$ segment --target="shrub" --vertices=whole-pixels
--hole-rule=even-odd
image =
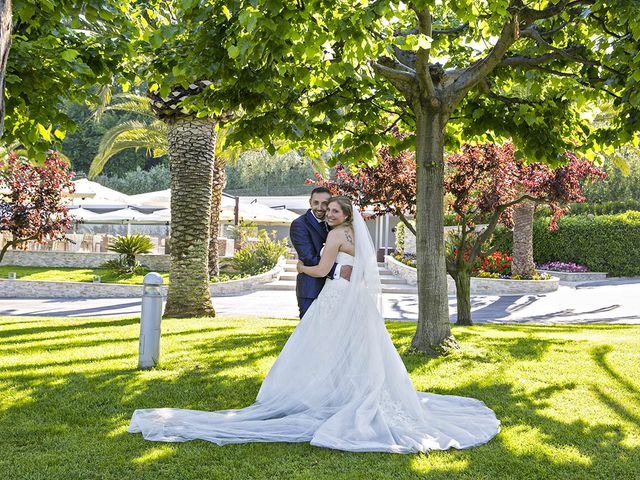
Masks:
[[[511,271],[512,257],[504,252],[496,251],[486,257],[481,259],[480,267],[479,270],[500,275],[511,275]]]
[[[227,235],[232,239],[238,241],[240,245],[244,246],[248,238],[254,237],[258,235],[258,230],[254,222],[242,220],[239,224],[228,227],[227,231]]]
[[[559,229],[555,231],[547,230],[549,218],[536,219],[534,223],[534,257],[537,263],[554,261],[571,262],[586,266],[590,271],[608,272],[611,276],[629,276],[640,275],[640,212],[631,211],[623,214],[595,216],[591,215],[579,215],[563,217],[558,223]],[[511,231],[501,228],[494,236],[494,242],[504,251],[511,251],[512,239]]]
[[[120,273],[133,273],[140,269],[140,265],[136,258],[137,255],[148,253],[152,251],[154,245],[146,235],[140,234],[133,235],[117,236],[109,247],[109,250],[120,254],[119,259],[107,261],[102,266]]]
[[[286,255],[288,244],[287,239],[279,240],[275,240],[275,231],[270,235],[264,230],[258,231],[258,241],[247,245],[237,252],[236,252],[230,263],[236,271],[253,275],[259,274],[268,271],[276,265],[280,256]]]
[[[404,254],[405,242],[405,236],[406,226],[403,222],[399,222],[395,228],[396,250],[400,255]]]
[[[630,211],[640,211],[640,201],[635,199],[628,199],[621,201],[609,201],[597,203],[577,203],[571,204],[568,215],[581,215],[585,214],[602,215],[609,215],[623,213]],[[543,217],[550,216],[550,209],[543,206],[536,209],[536,217]]]

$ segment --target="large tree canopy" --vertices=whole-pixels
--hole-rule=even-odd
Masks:
[[[62,106],[63,99],[83,102],[87,97],[98,93],[97,85],[107,85],[111,83],[114,75],[118,74],[122,82],[126,81],[128,60],[134,57],[133,40],[137,37],[135,23],[129,13],[130,0],[90,0],[79,2],[68,0],[13,0],[12,44],[7,58],[5,84],[5,122],[3,140],[9,143],[17,140],[30,149],[32,154],[38,153],[41,157],[49,147],[63,138],[67,130],[76,127]]]
[[[556,164],[565,150],[593,153],[638,138],[640,92],[640,18],[636,1],[579,0],[536,1],[516,0],[440,2],[433,0],[408,3],[385,1],[298,1],[250,0],[168,1],[154,0],[144,4],[146,16],[158,12],[171,12],[153,19],[155,26],[145,32],[140,47],[152,54],[142,73],[164,97],[176,83],[187,87],[195,78],[212,80],[210,87],[181,104],[203,116],[235,111],[233,131],[228,142],[248,143],[259,139],[271,149],[285,136],[289,147],[305,147],[312,155],[328,149],[343,154],[333,161],[369,162],[380,145],[401,143],[398,148],[415,145],[417,173],[417,229],[420,313],[413,347],[430,352],[453,340],[449,329],[442,227],[442,190],[445,146],[457,147],[461,140],[512,138],[522,158]],[[607,104],[615,111],[608,125],[596,128],[592,120],[600,105]],[[416,136],[396,141],[391,133],[395,126]]]
[[[189,102],[198,104],[198,111],[221,111],[234,107],[242,112],[230,141],[251,141],[258,137],[268,145],[284,134],[290,142],[316,148],[349,149],[346,154],[356,162],[374,158],[376,144],[391,142],[389,124],[394,122],[413,132],[415,120],[407,100],[396,92],[409,89],[412,82],[424,83],[427,101],[452,104],[456,111],[447,122],[447,139],[451,144],[474,137],[511,137],[527,157],[554,163],[567,148],[587,150],[630,141],[640,127],[640,18],[638,1],[562,1],[553,2],[507,1],[415,2],[406,6],[399,2],[332,2],[310,1],[290,3],[269,0],[225,2],[210,0],[202,5],[194,1],[175,1],[173,18],[157,19],[157,28],[146,31],[143,43],[155,59],[143,68],[166,95],[171,84],[191,82],[194,77],[216,79],[210,90]],[[612,103],[618,112],[609,123],[594,133],[593,115],[601,102]]]

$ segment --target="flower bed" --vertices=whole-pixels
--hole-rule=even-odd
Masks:
[[[590,271],[586,266],[577,264],[572,262],[567,262],[553,261],[551,262],[547,262],[543,264],[538,267],[539,270],[552,271],[564,272],[569,273],[585,273]]]
[[[546,279],[519,279],[515,281],[511,278],[500,278],[499,274],[488,274],[491,276],[477,276],[471,277],[471,293],[475,295],[506,295],[539,294],[552,292],[558,289],[559,281],[557,277],[550,276]],[[385,259],[386,266],[392,273],[406,280],[410,285],[417,285],[417,272],[416,268],[398,260],[395,256],[387,255]],[[455,283],[451,277],[447,274],[448,288],[448,292],[451,296],[455,294]]]
[[[480,259],[476,262],[477,266],[472,270],[472,278],[487,278],[507,280],[550,280],[553,276],[544,272],[539,272],[531,276],[511,275],[511,256],[500,252],[495,252],[487,257]],[[393,258],[399,262],[409,267],[416,268],[416,255],[412,254],[404,254],[394,253]]]
[[[551,261],[553,262],[546,262],[538,267],[538,271],[539,273],[552,275],[558,277],[561,281],[574,282],[579,282],[603,280],[607,277],[607,273],[603,272],[590,272],[588,267],[571,262]]]

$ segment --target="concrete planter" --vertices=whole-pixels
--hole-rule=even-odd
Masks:
[[[549,293],[557,290],[559,285],[559,279],[556,277],[546,280],[516,280],[487,278],[471,277],[471,293],[475,295],[516,295]],[[455,285],[452,278],[448,277],[450,280],[449,286],[450,292],[455,293]],[[453,290],[450,289],[453,285]]]
[[[70,282],[23,280],[16,280],[0,279],[0,298],[138,298],[142,296],[143,286],[139,285],[111,284],[105,283]],[[282,256],[277,265],[269,271],[259,275],[225,282],[211,283],[210,288],[211,294],[216,296],[233,295],[241,292],[250,291],[258,287],[262,284],[277,280],[284,270],[285,260]],[[161,286],[163,296],[167,294],[167,286]]]
[[[389,255],[384,256],[386,268],[391,271],[393,274],[402,278],[409,284],[414,286],[417,285],[417,271],[416,269],[396,260],[395,258]]]
[[[579,282],[594,281],[603,280],[607,278],[607,273],[603,272],[566,272],[556,271],[542,270],[538,270],[538,272],[545,273],[557,278],[561,281],[574,282]]]
[[[552,276],[550,280],[515,280],[471,277],[471,294],[476,295],[510,295],[533,294],[539,294],[552,292],[558,289],[559,281],[557,277]],[[394,274],[404,279],[412,285],[416,285],[417,281],[417,272],[415,268],[406,265],[391,256],[386,256],[385,261],[387,268]],[[450,295],[456,294],[455,281],[447,274],[448,291]]]

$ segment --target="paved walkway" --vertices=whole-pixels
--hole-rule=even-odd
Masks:
[[[490,322],[501,323],[629,323],[640,324],[640,278],[624,278],[578,284],[564,284],[555,292],[544,295],[472,296],[473,320],[478,323]],[[1,298],[0,303],[0,315],[99,317],[137,316],[140,312],[140,301],[135,299],[19,299]],[[257,291],[241,295],[214,298],[214,306],[219,314],[232,315],[250,315],[283,318],[296,318],[298,313],[294,292],[287,291]],[[417,314],[417,296],[412,294],[383,294],[385,319],[401,321],[415,321]],[[455,322],[455,297],[449,297],[451,320]]]

